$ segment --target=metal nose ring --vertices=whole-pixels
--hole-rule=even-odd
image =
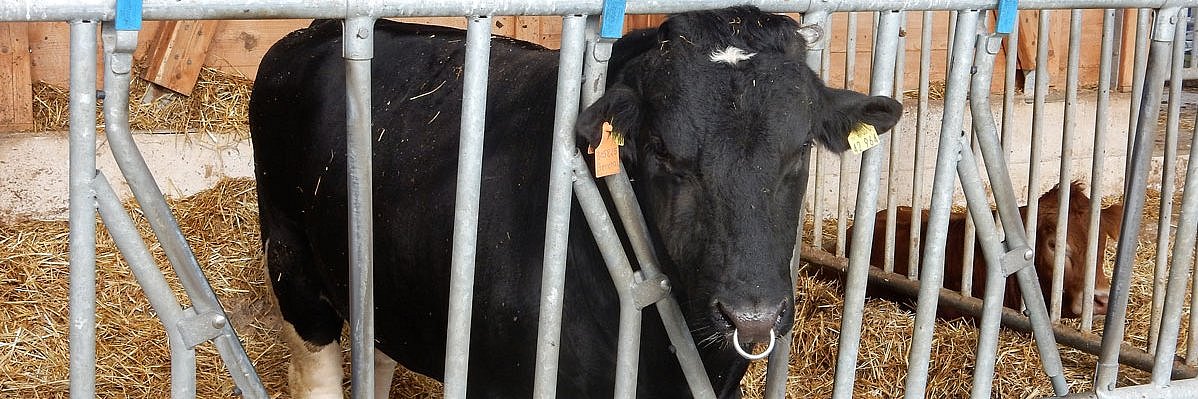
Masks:
[[[766,349],[759,354],[752,354],[745,351],[740,344],[738,334],[738,329],[734,329],[733,339],[734,347],[741,356],[749,360],[758,360],[767,357],[772,351],[775,345],[775,332],[772,328],[769,335],[770,340]]]

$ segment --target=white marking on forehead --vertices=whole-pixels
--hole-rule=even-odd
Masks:
[[[727,48],[715,51],[711,53],[710,58],[711,61],[717,63],[726,63],[730,65],[735,65],[742,61],[748,60],[758,53],[751,53],[734,46],[728,46]]]

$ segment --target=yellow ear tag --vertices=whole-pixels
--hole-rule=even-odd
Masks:
[[[618,135],[613,133],[613,128],[610,123],[604,122],[602,126],[602,133],[600,143],[598,147],[594,149],[595,159],[595,177],[599,178],[619,173],[620,167],[619,147],[622,143],[622,138]]]
[[[848,141],[851,149],[854,153],[859,154],[870,148],[876,146],[880,143],[880,139],[874,126],[864,123],[859,123],[848,136]]]

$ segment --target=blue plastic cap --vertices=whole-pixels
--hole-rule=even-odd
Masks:
[[[622,37],[626,4],[625,0],[605,0],[604,5],[601,22],[600,33],[600,38],[611,39],[617,39]]]

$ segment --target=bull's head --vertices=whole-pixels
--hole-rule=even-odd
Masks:
[[[793,326],[793,289],[788,272],[808,174],[808,155],[814,141],[837,154],[847,149],[849,131],[868,123],[880,133],[894,127],[901,113],[901,105],[893,99],[828,88],[804,62],[807,43],[803,28],[788,17],[762,13],[749,7],[674,15],[658,29],[634,32],[617,43],[611,62],[607,93],[580,116],[577,126],[581,144],[597,143],[602,122],[608,121],[625,137],[624,162],[632,178],[663,264],[696,338],[706,352],[732,353],[734,339],[742,344],[767,343]]]

